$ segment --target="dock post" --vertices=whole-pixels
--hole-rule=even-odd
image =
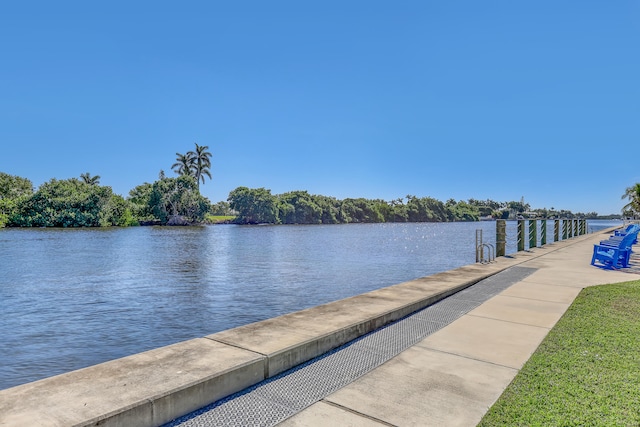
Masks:
[[[559,219],[555,219],[554,222],[554,240],[555,242],[559,241],[560,235],[560,221]]]
[[[546,219],[542,219],[541,222],[541,239],[540,243],[542,247],[543,246],[546,245],[547,235],[547,221]]]
[[[570,237],[572,238],[576,236],[575,219],[571,219],[570,222],[570,227],[569,225],[570,233]]]
[[[517,230],[518,228],[517,245],[517,251],[524,251],[525,243],[525,221],[523,220],[518,220],[518,225]]]
[[[537,220],[529,220],[529,248],[533,248],[537,246]]]
[[[502,220],[496,220],[496,257],[502,256],[506,256],[506,221],[501,219]]]
[[[483,261],[484,255],[483,239],[482,234],[482,230],[480,229],[476,229],[476,263],[481,262]]]

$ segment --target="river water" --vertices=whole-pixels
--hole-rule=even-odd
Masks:
[[[0,389],[6,388],[102,362],[340,299],[416,278],[474,263],[476,230],[483,230],[484,242],[495,242],[495,222],[469,223],[358,224],[299,226],[244,226],[228,225],[201,227],[144,227],[96,229],[0,229]],[[507,253],[516,252],[515,234],[516,222],[507,222]],[[589,221],[590,231],[621,224],[615,221]]]

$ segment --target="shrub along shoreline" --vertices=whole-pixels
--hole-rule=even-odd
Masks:
[[[640,425],[640,353],[638,349],[638,338],[640,334],[640,281],[591,287],[583,290],[505,391],[480,422],[479,426],[507,425],[512,426],[533,426],[550,425],[577,426],[616,425],[623,426]]]
[[[200,194],[198,183],[193,175],[185,174],[175,177],[166,177],[162,171],[157,181],[136,186],[126,198],[113,193],[111,187],[100,185],[99,176],[92,176],[88,173],[81,175],[81,179],[75,178],[60,180],[54,178],[43,184],[35,191],[30,180],[0,172],[0,227],[97,227],[147,225],[188,225],[222,223],[251,224],[333,224],[356,223],[476,221],[483,219],[514,219],[520,215],[542,218],[596,218],[597,212],[584,214],[546,208],[533,210],[524,200],[507,202],[470,199],[466,201],[450,199],[445,202],[429,197],[418,197],[411,195],[389,201],[379,199],[349,198],[342,200],[332,197],[311,194],[306,191],[295,191],[274,195],[268,189],[239,187],[230,192],[228,199],[214,204]]]

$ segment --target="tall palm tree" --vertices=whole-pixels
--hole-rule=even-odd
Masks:
[[[211,165],[211,161],[210,159],[212,155],[208,150],[210,148],[207,146],[201,146],[196,143],[195,146],[195,151],[191,151],[187,154],[193,159],[194,165],[194,175],[196,179],[198,186],[198,191],[200,186],[201,181],[204,185],[206,175],[210,180],[212,177],[210,171]]]
[[[185,154],[176,153],[176,162],[171,167],[177,174],[182,175],[196,176],[195,173],[195,160],[193,156],[191,151]]]
[[[81,177],[82,181],[90,185],[98,185],[101,177],[99,175],[93,176],[91,176],[89,172],[88,172],[80,174],[80,179]]]
[[[623,211],[627,210],[631,211],[635,214],[640,214],[640,183],[633,184],[633,186],[626,188],[625,192],[622,196],[622,199],[629,198],[629,203],[623,207]]]

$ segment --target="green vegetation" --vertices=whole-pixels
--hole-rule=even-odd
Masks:
[[[128,200],[134,217],[140,224],[185,225],[199,223],[205,219],[205,215],[209,213],[211,206],[209,201],[200,194],[194,177],[189,175],[182,175],[176,178],[166,178],[162,172],[159,178],[154,184],[145,183],[136,187],[130,191]]]
[[[99,175],[93,176],[91,176],[89,172],[87,172],[80,175],[81,180],[87,184],[94,185],[98,185],[100,180],[100,176]]]
[[[22,197],[9,217],[7,222],[9,226],[32,227],[88,227],[122,225],[130,225],[131,220],[131,211],[127,212],[127,205],[124,199],[120,196],[113,194],[111,188],[87,183],[75,178],[64,180],[53,179],[43,185],[34,193],[27,197]]]
[[[597,212],[582,214],[553,208],[533,209],[525,200],[505,202],[470,199],[466,201],[450,199],[445,203],[430,197],[418,197],[411,195],[390,201],[378,199],[352,198],[341,200],[332,197],[310,194],[306,191],[292,191],[274,196],[269,189],[240,187],[230,192],[227,200],[212,204],[200,194],[200,183],[205,184],[205,177],[211,178],[211,154],[208,146],[195,145],[195,150],[182,154],[178,153],[172,168],[179,176],[175,178],[166,177],[161,170],[157,182],[140,184],[133,188],[126,199],[113,193],[111,187],[100,185],[100,176],[83,173],[80,177],[63,180],[52,179],[34,192],[33,184],[27,179],[0,172],[0,227],[82,227],[143,225],[149,224],[170,225],[184,225],[201,223],[282,224],[327,224],[352,223],[477,221],[482,219],[551,218],[598,218]],[[629,197],[630,202],[624,209],[640,210],[640,183],[628,189],[623,197]]]
[[[210,171],[211,165],[211,158],[212,154],[208,151],[209,146],[201,146],[196,143],[195,146],[195,151],[190,151],[185,154],[176,153],[176,163],[172,164],[172,169],[181,176],[191,176],[195,179],[199,191],[200,182],[205,183],[205,176],[211,179],[211,175]]]
[[[234,222],[234,221],[236,217],[232,215],[216,215],[206,214],[205,217],[204,222],[207,224],[226,224]]]
[[[111,187],[100,185],[100,175],[93,176],[88,172],[80,175],[80,179],[74,178],[63,180],[52,179],[41,186],[34,192],[32,183],[27,179],[0,172],[0,227],[88,227],[127,226],[143,224],[182,225],[202,223],[212,207],[209,201],[199,193],[199,182],[204,183],[205,176],[210,178],[211,156],[207,146],[196,145],[196,149],[183,156],[179,155],[179,161],[183,161],[184,165],[173,166],[179,171],[180,176],[176,178],[167,178],[161,170],[158,180],[153,183],[145,183],[132,189],[127,199],[113,193]]]
[[[182,175],[177,178],[163,178],[152,184],[147,203],[147,206],[155,218],[159,219],[162,224],[175,225],[184,225],[202,222],[209,209],[210,204],[207,199],[200,195],[196,181],[192,176]]]
[[[18,212],[19,206],[33,194],[33,185],[30,180],[0,172],[0,228],[4,227],[9,224],[11,219],[15,218]]]
[[[479,425],[488,426],[640,426],[640,354],[638,350],[638,338],[640,334],[640,281],[593,287],[584,290],[543,342]]]
[[[574,214],[566,210],[557,211],[553,208],[533,210],[522,200],[503,203],[487,200],[456,201],[451,199],[445,203],[430,197],[418,197],[411,195],[389,202],[378,199],[373,200],[361,198],[340,200],[330,197],[310,194],[305,191],[294,191],[275,196],[266,188],[251,189],[244,187],[238,187],[228,195],[229,208],[237,214],[236,222],[243,224],[269,223],[274,224],[326,224],[351,223],[477,221],[482,218],[505,219],[510,218],[514,219],[518,216],[529,216],[537,218],[573,218],[598,217],[595,212],[587,214]]]
[[[239,187],[231,192],[228,199],[230,203],[231,208],[239,212],[237,222],[250,224],[255,223],[278,223],[278,213],[276,205],[276,198],[272,196],[270,191],[263,188],[255,189],[249,189],[245,187]]]
[[[633,186],[626,188],[625,192],[622,196],[622,199],[627,199],[630,201],[622,208],[624,217],[633,217],[640,216],[640,183],[633,184]]]

